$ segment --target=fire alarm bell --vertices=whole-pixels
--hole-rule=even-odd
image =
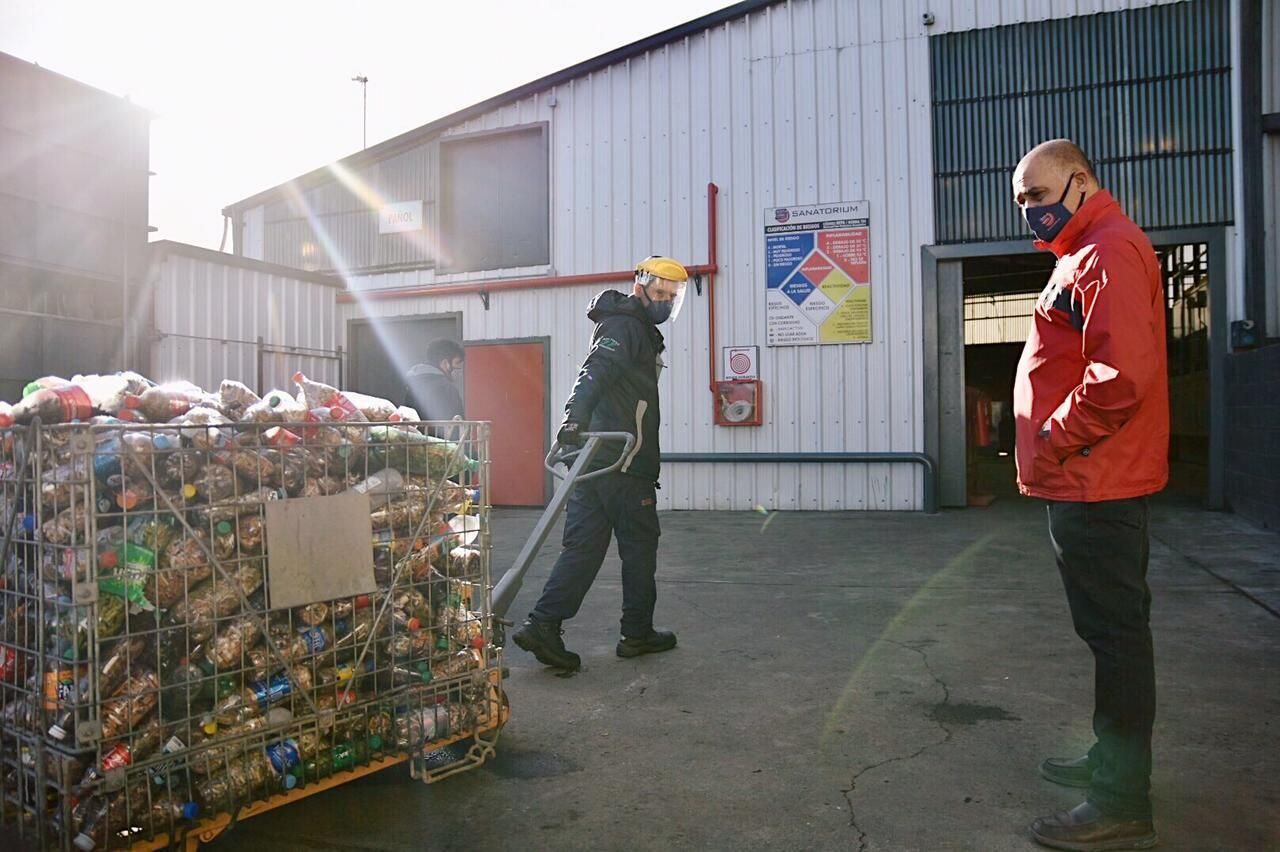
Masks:
[[[759,379],[759,348],[755,346],[724,347],[724,375],[731,380]]]
[[[760,426],[762,422],[762,397],[760,380],[726,380],[717,382],[716,397],[716,424],[722,426]]]

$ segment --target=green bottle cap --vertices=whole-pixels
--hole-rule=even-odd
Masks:
[[[368,744],[371,750],[376,751],[381,749],[383,742],[381,737],[375,734],[370,736],[368,739]]]
[[[232,533],[232,527],[230,522],[224,520],[219,522],[214,529],[218,535],[226,535]]]

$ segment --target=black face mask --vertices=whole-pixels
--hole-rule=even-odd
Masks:
[[[667,321],[672,311],[673,304],[671,301],[659,302],[655,302],[651,301],[646,307],[646,311],[650,319],[655,325],[659,325]]]
[[[645,307],[646,312],[652,322],[656,325],[660,325],[667,321],[671,314],[674,306],[673,301],[653,301],[646,286],[645,288],[645,295],[649,300]]]
[[[1064,202],[1071,188],[1072,182],[1077,173],[1073,172],[1069,178],[1061,196],[1057,203],[1023,208],[1023,215],[1030,229],[1037,239],[1047,243],[1053,241],[1061,232],[1073,214],[1066,206]],[[1085,192],[1081,191],[1080,205],[1083,204]]]

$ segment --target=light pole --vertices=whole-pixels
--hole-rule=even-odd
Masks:
[[[362,87],[362,98],[363,102],[362,109],[362,149],[367,147],[367,85],[369,77],[361,75],[357,75],[351,78],[352,81],[360,83]]]

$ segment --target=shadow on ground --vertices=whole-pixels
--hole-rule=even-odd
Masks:
[[[1003,498],[989,509],[923,514],[776,514],[766,530],[757,515],[722,513],[665,514],[660,574],[659,625],[678,631],[681,646],[669,654],[623,661],[613,655],[620,601],[617,561],[612,555],[565,640],[585,658],[585,672],[558,678],[514,647],[509,653],[512,717],[491,765],[427,788],[398,767],[244,823],[211,849],[664,849],[1018,850],[1035,848],[1024,831],[1033,816],[1075,804],[1079,794],[1039,780],[1034,767],[1043,756],[1080,754],[1090,743],[1091,659],[1071,629],[1039,506]],[[1280,751],[1275,747],[1280,694],[1280,539],[1228,515],[1163,503],[1154,512],[1152,578],[1160,698],[1153,797],[1166,850],[1251,850],[1280,847]],[[508,565],[537,517],[532,511],[504,511],[496,514],[495,566]],[[536,565],[512,614],[528,610],[555,556],[551,546]]]

